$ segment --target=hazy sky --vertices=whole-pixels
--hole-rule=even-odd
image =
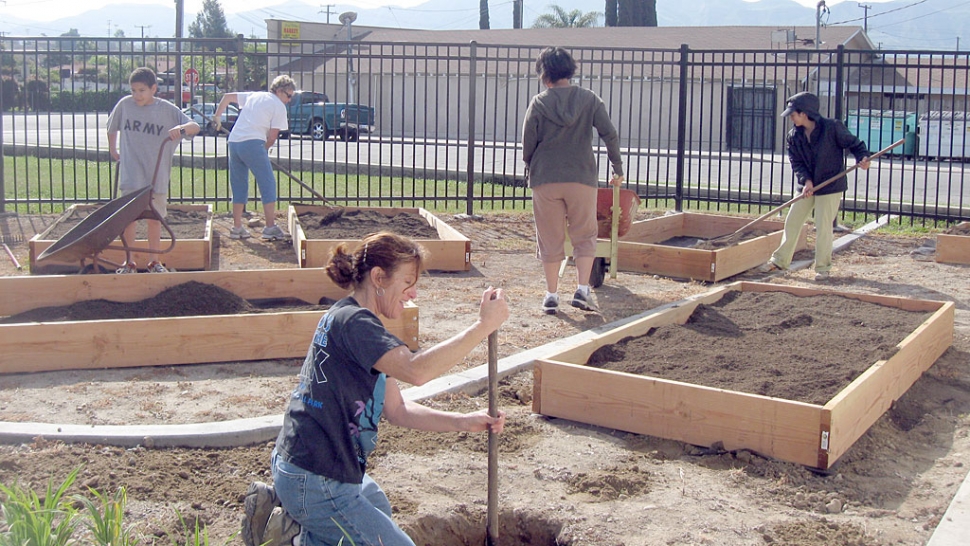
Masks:
[[[97,9],[106,5],[119,3],[174,6],[174,0],[4,0],[0,0],[0,18],[5,15],[40,21],[48,21],[77,15],[86,11]],[[283,0],[220,0],[223,11],[227,14],[274,6],[283,3]],[[340,0],[340,5],[351,5],[367,8],[387,6],[411,7],[422,3],[426,0]],[[203,0],[184,0],[185,14],[195,14],[201,11]],[[800,4],[812,7],[817,6],[817,0],[793,0]],[[318,6],[325,5],[323,0],[300,0],[309,5]],[[827,0],[829,6],[850,0]],[[871,3],[885,2],[890,0],[866,0]],[[555,0],[549,0],[551,5]],[[603,0],[597,0],[597,5]]]

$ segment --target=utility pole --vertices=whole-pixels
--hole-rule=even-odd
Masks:
[[[106,36],[110,37],[111,35],[111,21],[109,18],[107,21],[107,32]]]
[[[141,38],[145,38],[145,28],[151,28],[152,25],[134,25],[139,28],[140,28],[141,32]]]
[[[864,9],[864,31],[868,34],[868,11],[873,7],[870,5],[858,3],[858,7]]]
[[[513,0],[513,29],[522,29],[523,21],[523,0]]]
[[[325,13],[327,18],[327,24],[330,24],[330,16],[337,13],[331,9],[336,7],[334,4],[329,4],[327,5],[321,5],[320,8],[326,8],[326,10],[321,9],[318,13]]]
[[[181,40],[183,36],[184,4],[184,0],[175,0],[176,8],[176,12],[175,45],[176,49],[175,66],[175,72],[173,76],[174,90],[175,90],[174,103],[180,110],[183,106],[182,91],[182,83],[183,79],[181,51],[182,47]]]
[[[820,0],[817,4],[816,11],[816,27],[815,48],[816,50],[820,49],[821,39],[820,33],[822,13],[828,12],[828,8],[827,8],[824,0]]]

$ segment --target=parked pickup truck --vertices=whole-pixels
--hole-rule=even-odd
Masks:
[[[372,107],[361,105],[330,102],[326,94],[307,91],[296,91],[287,105],[289,131],[280,135],[286,139],[290,134],[309,135],[315,140],[323,140],[331,136],[347,141],[356,141],[361,133],[366,133],[375,130],[375,111]]]

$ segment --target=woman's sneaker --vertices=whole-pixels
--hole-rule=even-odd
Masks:
[[[280,505],[273,486],[257,481],[251,483],[244,498],[244,513],[241,532],[244,544],[248,546],[260,546],[267,542],[264,536],[271,515],[274,509]]]
[[[592,293],[585,293],[581,290],[577,289],[573,297],[571,304],[572,306],[585,311],[598,312],[598,308],[592,299]]]
[[[114,271],[118,274],[133,274],[138,272],[136,264],[127,262],[121,267]]]
[[[547,294],[544,299],[542,306],[543,312],[546,314],[552,315],[556,314],[558,308],[559,302],[559,298],[558,294]]]
[[[153,261],[148,264],[147,268],[147,272],[152,273],[166,273],[170,271],[158,261]]]
[[[260,237],[264,240],[280,240],[285,239],[287,235],[278,225],[274,225],[263,229]]]
[[[250,232],[244,227],[232,227],[229,232],[229,237],[232,239],[245,239],[251,237]]]

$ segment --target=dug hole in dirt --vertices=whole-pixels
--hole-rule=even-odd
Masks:
[[[923,240],[875,234],[854,243],[846,253],[837,254],[830,288],[958,302],[955,343],[828,473],[741,452],[727,452],[531,414],[532,378],[528,371],[502,380],[499,391],[509,422],[499,444],[501,544],[639,545],[674,544],[914,545],[926,543],[966,473],[966,453],[970,452],[970,348],[966,267],[938,264],[914,254]],[[130,522],[156,544],[183,543],[196,520],[207,527],[211,544],[237,543],[243,495],[251,480],[269,481],[268,464],[272,443],[228,449],[157,449],[70,445],[38,439],[30,445],[0,446],[0,483],[30,483],[42,488],[51,479],[58,483],[74,468],[83,467],[72,493],[83,493],[88,486],[109,492],[122,485],[128,487]],[[285,361],[29,374],[4,377],[0,393],[0,413],[6,421],[94,424],[184,423],[281,414],[302,362]],[[442,218],[474,241],[471,272],[426,274],[419,283],[421,346],[428,347],[470,325],[484,286],[503,286],[513,313],[499,333],[499,357],[504,357],[585,331],[711,289],[714,285],[623,273],[595,291],[602,315],[584,313],[566,306],[554,317],[538,310],[544,288],[534,252],[531,216],[510,214],[475,220]],[[418,432],[384,424],[368,470],[391,498],[395,518],[419,544],[482,544],[486,495],[486,435]],[[218,266],[222,269],[295,267],[293,248],[285,243],[227,239],[228,217],[216,218]],[[484,395],[440,395],[426,404],[468,412],[488,406]],[[788,361],[783,351],[749,344],[735,351],[743,367],[749,354],[769,354]],[[823,335],[809,336],[799,353],[814,354],[816,336],[839,342],[845,328],[825,328]],[[773,277],[771,283],[813,285],[810,271]],[[484,344],[451,371],[485,364]],[[784,319],[758,315],[760,330],[785,330]],[[814,307],[796,309],[818,327],[823,321]],[[810,331],[804,320],[788,318],[787,329]],[[571,292],[573,269],[568,268],[560,292]],[[702,360],[710,342],[697,345],[694,360]],[[42,226],[43,220],[24,217],[23,224]],[[731,280],[761,278],[752,271]],[[6,265],[4,275],[23,274]]]

